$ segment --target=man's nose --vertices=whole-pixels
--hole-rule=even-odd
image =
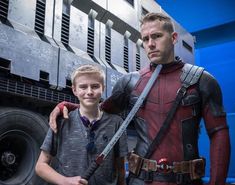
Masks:
[[[148,46],[151,47],[155,46],[155,44],[154,39],[151,39],[151,37],[148,41]]]

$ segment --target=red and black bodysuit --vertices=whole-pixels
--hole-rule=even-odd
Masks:
[[[229,133],[227,128],[226,117],[222,104],[222,96],[220,88],[215,79],[208,72],[204,71],[197,83],[189,87],[178,108],[170,125],[161,142],[152,155],[150,159],[158,161],[162,159],[167,160],[168,165],[174,162],[188,161],[200,158],[198,150],[198,141],[201,117],[204,119],[205,126],[210,139],[210,185],[224,185],[227,173],[229,163],[230,151]],[[150,144],[162,125],[176,97],[178,89],[181,87],[182,83],[181,79],[184,63],[178,60],[164,65],[155,83],[151,89],[143,105],[139,110],[134,121],[134,126],[137,133],[137,144],[133,152],[140,156],[144,157]],[[109,112],[116,113],[125,110],[129,110],[145,87],[154,69],[154,65],[149,66],[138,73],[137,72],[124,75],[116,84],[113,90],[112,96],[107,99],[102,105],[103,109]],[[172,172],[152,172],[150,181],[142,174],[129,180],[131,185],[147,184],[151,185],[182,184],[195,185],[202,184],[202,180],[191,181],[186,174],[176,174]]]

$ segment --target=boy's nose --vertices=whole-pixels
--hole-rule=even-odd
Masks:
[[[88,86],[87,93],[91,94],[93,91],[91,87],[89,87]]]

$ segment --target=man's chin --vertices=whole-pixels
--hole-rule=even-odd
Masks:
[[[153,63],[158,64],[164,64],[164,62],[160,60],[149,60]]]

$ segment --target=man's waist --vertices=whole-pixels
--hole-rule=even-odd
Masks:
[[[199,179],[204,176],[205,172],[205,159],[202,158],[185,161],[178,161],[170,163],[168,162],[167,158],[162,158],[158,160],[145,159],[137,155],[132,153],[129,157],[128,159],[129,163],[129,171],[137,176],[138,176],[141,170],[143,171],[150,172],[163,173],[167,174],[168,173],[183,174],[187,174],[190,176],[191,180]]]

